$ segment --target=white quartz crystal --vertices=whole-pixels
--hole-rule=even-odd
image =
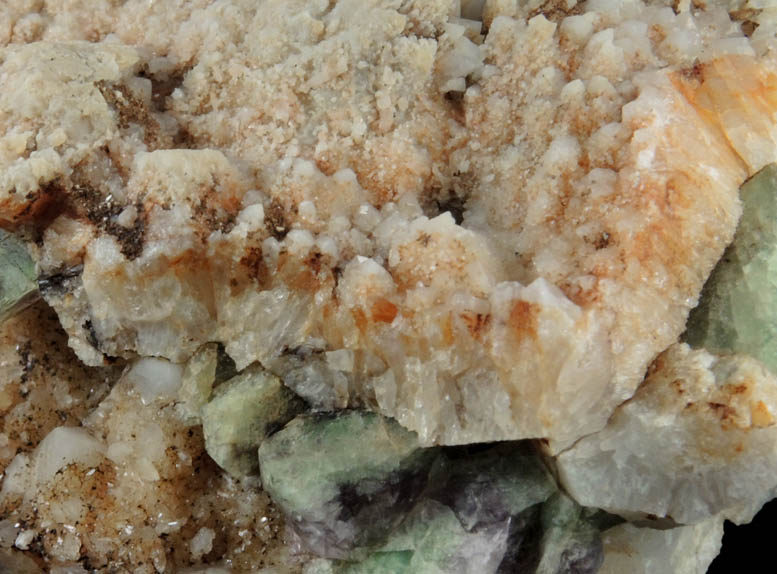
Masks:
[[[35,480],[39,482],[46,482],[52,479],[59,470],[72,463],[78,463],[88,466],[96,466],[101,461],[105,451],[104,445],[90,434],[86,429],[70,427],[57,427],[48,434],[39,445],[35,457]]]
[[[153,355],[181,363],[206,341],[221,341],[241,369],[255,360],[270,366],[285,352],[315,344],[322,351],[352,350],[376,356],[386,367],[377,377],[349,388],[348,403],[369,403],[418,433],[425,444],[545,437],[554,453],[602,427],[615,407],[633,393],[651,360],[678,337],[702,284],[733,233],[739,211],[736,189],[744,179],[775,157],[776,120],[771,101],[754,95],[775,85],[774,64],[717,6],[691,12],[635,1],[587,4],[568,18],[508,2],[485,4],[486,34],[460,18],[461,4],[432,0],[400,9],[378,2],[338,2],[329,9],[309,2],[274,2],[255,12],[251,2],[234,0],[229,19],[211,6],[187,17],[167,8],[116,7],[116,20],[134,23],[115,32],[118,43],[38,44],[9,48],[0,73],[15,85],[37,82],[44,86],[19,107],[13,91],[0,101],[9,137],[0,200],[6,220],[15,225],[56,200],[77,205],[53,222],[61,230],[86,220],[92,228],[77,251],[57,247],[67,234],[44,236],[45,273],[83,264],[83,272],[68,294],[48,293],[81,359],[95,365],[112,356]],[[155,100],[155,86],[178,69],[183,81],[168,96]],[[163,63],[132,47],[150,42],[167,55]],[[354,277],[352,266],[366,260],[382,270]],[[16,161],[30,137],[39,143],[29,157]],[[57,38],[77,33],[55,17]],[[152,36],[166,20],[169,40]],[[181,137],[197,142],[183,150]]]
[[[683,526],[666,530],[640,528],[628,523],[622,524],[609,529],[603,534],[604,550],[604,562],[598,574],[653,574],[657,573],[688,574],[705,574],[710,564],[720,550],[723,533],[723,519],[717,515],[692,526]]]
[[[176,397],[182,378],[182,367],[165,360],[153,358],[143,358],[136,362],[127,373],[126,378],[140,395],[145,404],[155,401],[168,401]]]
[[[560,479],[570,494],[583,505],[595,506],[631,518],[641,515],[670,518],[680,524],[694,524],[720,513],[738,523],[750,521],[761,505],[773,497],[777,483],[777,378],[755,359],[742,355],[718,356],[679,343],[657,358],[646,379],[633,398],[618,408],[604,430],[583,439],[557,458]]]

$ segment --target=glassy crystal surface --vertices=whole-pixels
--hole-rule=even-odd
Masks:
[[[257,366],[253,366],[217,387],[211,400],[202,407],[203,432],[207,452],[220,466],[235,476],[256,475],[259,469],[256,451],[262,441],[303,410],[305,404],[276,377]]]
[[[11,234],[0,228],[0,322],[21,310],[37,299],[38,290],[36,282],[36,272],[35,265],[21,241]]]
[[[773,372],[777,372],[777,164],[771,164],[755,175],[741,187],[742,213],[733,242],[727,249],[703,289],[699,305],[690,315],[685,338],[693,347],[702,347],[714,352],[736,352],[750,354],[765,363]]]
[[[373,413],[358,411],[346,411],[336,415],[302,415],[262,444],[258,451],[263,486],[289,518],[291,524],[307,548],[322,556],[345,558],[355,548],[373,544],[387,534],[404,516],[427,484],[430,465],[437,452],[432,449],[419,449],[416,434],[406,430],[394,421]]]

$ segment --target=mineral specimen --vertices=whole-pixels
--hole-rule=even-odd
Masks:
[[[723,520],[719,517],[712,517],[695,525],[663,530],[637,527],[631,524],[622,524],[606,531],[603,536],[604,552],[604,562],[599,574],[652,574],[658,572],[678,574],[705,574],[709,565],[718,553],[723,532]]]
[[[719,519],[747,520],[774,491],[774,387],[767,290],[772,242],[773,166],[750,180],[741,194],[746,206],[736,241],[740,185],[777,159],[777,16],[768,2],[708,0],[188,0],[184,2],[7,0],[0,4],[0,321],[0,561],[32,557],[44,571],[175,572],[289,570],[594,572],[603,558],[598,532],[605,530],[605,569],[628,557],[613,545],[632,540],[644,562],[700,570],[719,542]],[[722,254],[722,260],[687,331],[697,350],[677,344],[689,312]],[[603,508],[663,532],[612,525],[612,517],[580,503]],[[543,464],[562,480],[573,500],[559,493]],[[728,355],[721,343],[757,356]],[[23,310],[38,290],[45,302]],[[698,560],[675,555],[696,548]]]
[[[737,190],[741,181],[777,157],[771,95],[777,80],[766,52],[770,40],[748,41],[722,8],[678,9],[631,0],[589,3],[567,15],[512,2],[488,2],[482,30],[459,18],[458,1],[424,0],[409,3],[272,1],[259,10],[246,0],[194,8],[151,7],[135,2],[109,7],[93,24],[95,43],[75,42],[84,32],[58,12],[38,24],[44,41],[6,47],[0,73],[9,88],[0,97],[4,152],[1,156],[0,207],[5,225],[46,224],[37,258],[46,275],[84,265],[67,296],[48,294],[79,356],[89,364],[140,353],[184,362],[204,342],[221,341],[240,369],[255,361],[266,364],[299,347],[359,353],[384,370],[348,389],[348,403],[371,404],[413,431],[425,445],[545,437],[555,452],[603,426],[614,408],[633,393],[651,359],[676,339],[707,275],[732,237],[739,213]]]
[[[658,357],[644,382],[633,398],[618,408],[605,429],[582,440],[558,457],[558,468],[561,480],[569,493],[582,504],[596,507],[631,518],[649,515],[668,518],[680,524],[693,524],[719,514],[737,522],[749,522],[760,506],[776,494],[777,480],[777,378],[755,359],[743,355],[717,356],[679,343]]]
[[[209,344],[202,347],[193,355],[183,368],[180,387],[178,391],[178,397],[180,401],[180,407],[185,416],[190,417],[193,423],[201,422],[201,410],[211,397],[218,370],[218,349],[216,344]]]
[[[304,403],[274,376],[257,367],[250,367],[242,373],[217,387],[212,398],[202,409],[202,423],[206,449],[209,455],[223,468],[236,477],[258,474],[257,450],[264,440],[304,409]]]
[[[774,287],[777,276],[777,165],[771,163],[742,186],[741,194],[744,207],[734,240],[714,270],[704,288],[699,305],[690,316],[685,338],[692,345],[713,351],[746,353],[760,360],[773,371],[777,372],[777,309],[777,291]]]
[[[564,572],[595,573],[601,564],[601,542],[596,524],[574,501],[557,492],[553,480],[536,455],[531,454],[524,445],[507,444],[482,450],[419,448],[416,437],[379,415],[356,411],[332,416],[303,416],[266,441],[258,450],[264,486],[285,513],[304,545],[318,554],[347,560],[310,565],[309,571],[422,573],[431,572],[491,573],[502,572],[551,573]]]

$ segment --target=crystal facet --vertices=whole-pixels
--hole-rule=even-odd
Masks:
[[[693,350],[684,344],[676,344],[657,358],[644,382],[633,398],[618,408],[605,429],[582,440],[557,458],[560,479],[569,493],[582,504],[601,508],[628,518],[663,517],[682,524],[694,524],[720,513],[736,522],[749,522],[761,505],[773,497],[777,480],[777,378],[755,359],[741,355],[716,356],[702,350]]]
[[[202,407],[203,431],[207,453],[222,467],[235,476],[257,475],[259,470],[256,451],[266,438],[304,409],[304,403],[283,385],[282,381],[257,366],[248,369],[217,387],[211,400]]]
[[[0,228],[0,322],[23,309],[36,300],[38,296],[38,288],[36,282],[36,272],[35,265],[21,241],[11,234]]]
[[[355,548],[372,544],[388,533],[407,512],[428,481],[429,467],[436,452],[429,449],[420,449],[416,435],[404,429],[394,421],[376,414],[357,411],[348,411],[335,415],[311,415],[298,417],[259,447],[259,460],[263,486],[289,518],[292,526],[309,549],[322,556],[344,558]]]
[[[777,374],[777,164],[769,164],[741,187],[743,210],[733,242],[727,249],[705,285],[698,306],[690,315],[685,338],[693,347],[702,347],[713,352],[731,352],[746,353],[758,358]]]

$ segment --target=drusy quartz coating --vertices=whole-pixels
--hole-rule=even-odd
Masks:
[[[210,401],[202,407],[201,413],[205,446],[208,453],[223,469],[236,476],[257,475],[259,470],[256,452],[262,442],[273,432],[279,429],[304,408],[304,403],[295,395],[276,377],[256,365],[216,387]]]
[[[428,446],[543,437],[555,453],[604,426],[615,407],[633,394],[651,361],[677,338],[707,276],[733,235],[739,213],[738,186],[775,158],[775,67],[762,26],[749,39],[723,7],[636,0],[598,0],[563,10],[509,0],[484,3],[476,20],[461,20],[461,2],[449,0],[307,2],[272,0],[260,11],[249,0],[231,0],[201,7],[128,3],[103,8],[93,28],[55,19],[42,42],[10,43],[1,62],[0,127],[5,138],[0,157],[0,225],[41,227],[37,255],[43,274],[80,270],[62,289],[45,292],[80,359],[91,365],[104,365],[116,357],[157,356],[182,364],[204,343],[219,341],[241,369],[257,361],[267,367],[289,352],[353,353],[352,369],[330,377],[327,405],[363,404],[395,419]]]
[[[745,183],[740,190],[743,209],[734,239],[713,271],[702,292],[699,305],[690,315],[685,338],[692,346],[705,348],[710,351],[746,353],[760,360],[777,373],[777,164],[770,164]]]

